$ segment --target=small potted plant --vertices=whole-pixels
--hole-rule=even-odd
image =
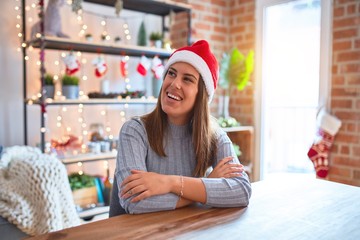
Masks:
[[[220,62],[219,83],[220,88],[223,90],[223,94],[220,98],[219,105],[219,113],[221,117],[225,118],[231,118],[229,115],[229,102],[230,94],[232,87],[236,87],[237,91],[242,91],[247,85],[249,81],[254,68],[254,51],[250,50],[247,55],[242,54],[237,48],[233,48],[229,53],[225,53],[222,58]]]
[[[88,42],[92,42],[93,41],[93,37],[92,34],[88,33],[85,35],[85,38]]]
[[[68,176],[70,187],[72,191],[73,198],[76,205],[82,207],[86,207],[92,204],[96,204],[98,200],[97,197],[97,191],[95,181],[95,177],[85,174],[73,173]]]
[[[121,42],[121,37],[120,36],[116,36],[114,39],[114,41],[116,44]]]
[[[152,32],[150,35],[149,40],[150,38],[151,44],[151,45],[156,47],[157,48],[162,48],[162,34],[159,32]]]
[[[79,79],[77,76],[69,75],[63,75],[62,78],[62,94],[68,99],[77,99],[79,96]]]
[[[44,77],[44,86],[43,86],[45,90],[45,96],[48,98],[54,98],[55,87],[54,86],[54,78],[52,74],[46,73]]]
[[[100,37],[103,42],[105,42],[109,40],[110,40],[110,36],[105,32],[103,33],[102,33]]]

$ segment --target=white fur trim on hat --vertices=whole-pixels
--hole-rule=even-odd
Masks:
[[[182,50],[174,53],[170,58],[166,64],[164,74],[167,72],[169,67],[173,64],[177,62],[184,62],[190,64],[199,72],[203,79],[209,98],[210,103],[212,99],[215,91],[214,87],[214,83],[211,72],[206,62],[200,56],[195,53],[191,51],[186,50]]]

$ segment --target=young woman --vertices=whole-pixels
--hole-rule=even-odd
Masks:
[[[210,116],[209,104],[213,96],[218,78],[218,63],[205,40],[200,40],[192,45],[178,49],[170,57],[165,67],[163,83],[156,108],[150,113],[141,117],[131,119],[124,124],[120,132],[118,153],[114,185],[116,189],[110,208],[110,217],[117,214],[115,208],[120,207],[127,213],[134,214],[175,209],[197,202],[216,207],[234,207],[247,206],[251,195],[251,186],[248,178],[234,152],[232,143],[226,134]],[[209,167],[213,168],[208,176],[205,175]]]

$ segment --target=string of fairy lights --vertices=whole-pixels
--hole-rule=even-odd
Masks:
[[[26,48],[25,55],[23,56],[25,61],[29,61],[34,57],[38,58],[38,55],[34,53],[34,48],[30,45],[28,46],[23,35],[23,20],[25,20],[26,24],[31,26],[36,22],[34,17],[37,13],[39,2],[38,0],[31,0],[25,1],[25,7],[24,5],[26,19],[22,19],[22,2],[19,0],[14,0],[15,5],[14,8],[16,12],[16,24],[15,26],[18,32],[17,35],[19,39],[19,47],[16,48],[17,52],[22,52],[22,48]],[[81,9],[76,13],[76,17],[79,27],[78,37],[83,41],[88,33],[88,27],[84,20],[85,15],[96,15],[100,19],[99,24],[102,29],[101,37],[102,41],[118,40],[118,36],[113,37],[108,34],[108,24],[109,20],[116,17],[100,15],[96,13],[87,11]],[[77,121],[80,127],[80,133],[77,137],[81,145],[81,152],[83,153],[87,151],[87,146],[86,142],[89,138],[89,125],[86,120],[85,115],[85,109],[83,104],[78,104],[77,107],[78,117]],[[74,132],[74,129],[64,121],[64,117],[68,112],[68,106],[60,106],[56,118],[56,126],[64,135],[68,135]],[[65,72],[64,67],[61,63],[63,58],[64,58],[69,54],[65,51],[58,51],[58,59],[53,61],[53,69],[57,69],[58,73],[53,74],[54,83],[56,84],[60,81],[61,77]],[[105,105],[99,113],[103,120],[106,137],[111,140],[114,138],[109,120],[109,110]],[[89,61],[85,55],[80,52],[75,52],[76,56],[80,59],[81,65],[80,71],[81,81],[86,81],[90,78],[86,73],[85,69]],[[123,41],[126,41],[126,43],[132,39],[128,23],[127,22],[128,18],[123,18],[117,17],[115,18],[124,20],[122,25],[124,37]],[[126,110],[129,106],[124,103],[123,108],[120,112],[120,122],[126,122]],[[33,104],[36,100],[42,97],[41,91],[33,95],[28,102],[29,105]],[[55,92],[54,99],[60,100],[64,99],[60,90]],[[131,89],[130,79],[126,77],[124,79],[126,89],[129,90]],[[83,174],[83,162],[80,161],[76,163],[79,167],[78,174]],[[86,99],[87,97],[80,88],[79,95],[79,99]],[[43,134],[49,132],[49,130],[45,128],[41,128],[40,130]],[[39,68],[42,64],[39,59],[34,60]],[[109,164],[106,159],[104,162],[104,168],[107,169]],[[49,98],[45,101],[50,104],[53,100]],[[68,0],[66,5],[70,6],[73,2]],[[36,37],[41,38],[41,34],[37,32]],[[46,122],[48,117],[46,112],[44,115]],[[129,60],[129,56],[123,56],[128,60]],[[78,154],[75,150],[72,154]]]

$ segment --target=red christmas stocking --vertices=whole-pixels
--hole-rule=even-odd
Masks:
[[[123,78],[127,76],[128,72],[128,61],[126,57],[122,57],[120,63],[120,73]]]
[[[149,69],[151,64],[148,58],[143,55],[140,60],[139,65],[138,63],[137,69],[138,73],[143,76],[146,76],[148,69]]]
[[[104,76],[106,73],[108,68],[106,63],[105,61],[102,57],[98,56],[99,57],[95,58],[92,62],[95,67],[95,76],[99,78]]]
[[[329,163],[328,156],[334,140],[334,138],[339,129],[341,125],[341,121],[335,117],[325,112],[325,110],[321,110],[318,115],[317,119],[318,131],[315,139],[307,154],[311,161],[313,162],[317,177],[324,178],[327,176],[329,169]]]
[[[162,78],[164,70],[164,67],[161,60],[160,60],[158,56],[155,56],[152,61],[152,67],[151,69],[153,73],[155,78],[158,79]]]
[[[80,67],[80,62],[77,60],[75,55],[71,52],[63,59],[66,67],[66,71],[65,69],[67,75],[72,75],[79,71]]]

